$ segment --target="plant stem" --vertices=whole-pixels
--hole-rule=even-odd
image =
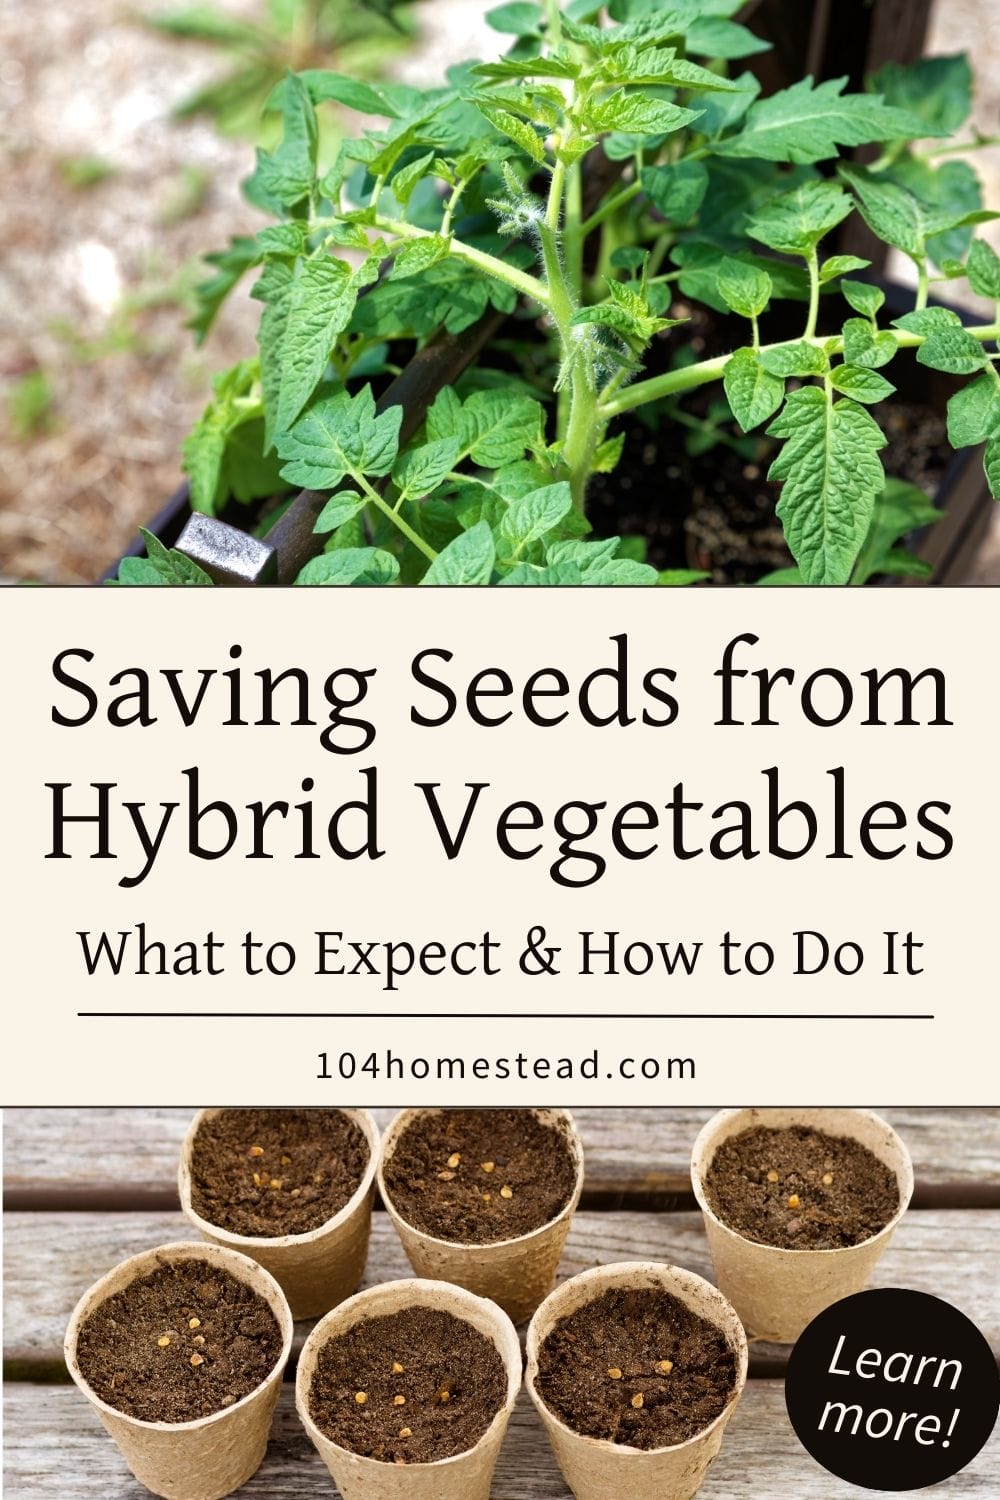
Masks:
[[[562,41],[562,21],[560,5],[560,0],[546,0],[546,8],[548,32],[546,40],[550,49],[554,50],[560,46]]]
[[[354,476],[358,481],[365,495],[431,563],[435,561],[438,554],[430,546],[388,502],[364,476]]]
[[[680,395],[701,387],[721,378],[732,355],[727,354],[717,358],[642,381],[615,395],[607,396],[599,402],[598,417],[607,420],[649,403],[670,396]],[[972,336],[981,342],[988,343],[1000,339],[1000,321],[994,324],[968,329]],[[925,343],[927,336],[896,330],[892,330],[901,349],[917,349]],[[843,340],[839,338],[811,337],[807,342],[835,353],[843,353]],[[791,340],[765,346],[765,351],[780,349],[801,341]]]
[[[621,208],[625,207],[643,191],[641,181],[636,180],[607,201],[581,225],[581,235],[583,239],[587,238],[591,232],[597,228]]]
[[[498,258],[451,237],[449,253],[467,261],[495,279],[503,282],[546,308],[550,307],[549,292],[542,281]],[[405,240],[429,239],[439,237],[428,231],[379,214],[374,217],[373,226]]]
[[[918,273],[918,286],[915,306],[915,310],[925,310],[928,304],[930,292],[929,267],[926,258],[916,262]]]
[[[818,252],[815,247],[811,250],[808,260],[808,268],[810,280],[810,303],[805,338],[809,340],[816,338],[820,305],[820,274]]]

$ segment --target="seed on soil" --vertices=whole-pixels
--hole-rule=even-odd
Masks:
[[[408,1438],[412,1435],[412,1430],[408,1427],[404,1427],[399,1430],[398,1436],[403,1439]]]
[[[779,1175],[776,1171],[772,1170],[767,1173],[767,1181],[771,1183],[777,1183],[779,1180]]]
[[[394,1361],[392,1365],[392,1374],[401,1374],[405,1372],[405,1367],[397,1361]]]
[[[203,1356],[197,1353],[193,1353],[190,1358],[190,1364],[196,1368],[203,1364],[204,1360]]]
[[[258,1188],[263,1187],[266,1179],[261,1176],[262,1175],[254,1171],[253,1176],[253,1181]]]
[[[495,1170],[495,1164],[492,1160],[481,1163],[482,1169],[485,1173],[490,1174]]]
[[[832,1173],[826,1172],[822,1178],[822,1184],[825,1186],[832,1186],[834,1179]]]
[[[483,1201],[486,1203],[490,1203],[492,1200],[492,1195],[488,1192],[484,1192],[482,1195]]]
[[[190,1318],[188,1323],[189,1329],[194,1330],[198,1329],[201,1325],[201,1321],[197,1316]]]
[[[460,1165],[461,1161],[461,1154],[456,1152],[449,1157],[447,1164],[449,1168],[454,1169]]]
[[[509,1200],[514,1197],[513,1190],[509,1185],[505,1185],[501,1188],[500,1195],[502,1199]]]
[[[197,1334],[193,1341],[196,1345],[200,1346],[204,1346],[206,1341],[203,1335]]]
[[[787,1201],[787,1207],[796,1211],[801,1205],[801,1201],[798,1194],[793,1193],[789,1197]]]
[[[406,1398],[402,1395],[396,1395],[393,1399],[394,1406],[400,1407],[406,1405]]]
[[[438,1180],[445,1182],[450,1182],[454,1180],[456,1175],[454,1171],[444,1170],[438,1174]]]
[[[368,1399],[367,1393],[363,1391],[357,1391],[354,1397],[355,1403],[359,1405],[365,1405]]]
[[[622,1379],[623,1371],[617,1367],[610,1367],[607,1372],[609,1377],[613,1380],[618,1380]]]
[[[636,1409],[641,1409],[644,1404],[644,1398],[641,1392],[634,1395],[631,1399],[631,1406]]]
[[[663,1374],[670,1374],[674,1367],[673,1361],[666,1359],[658,1362],[657,1367],[658,1371]]]
[[[435,1399],[442,1404],[446,1404],[450,1401],[455,1382],[452,1378],[442,1383],[435,1394]]]
[[[252,1157],[259,1157],[263,1156],[264,1152],[263,1148],[258,1145],[255,1145],[250,1147],[248,1154]]]
[[[291,1158],[286,1155],[282,1155],[280,1159],[280,1164],[283,1166],[287,1166],[291,1164]]]
[[[168,1336],[164,1335],[157,1339],[158,1346],[162,1348],[168,1347],[171,1341]]]
[[[283,1185],[283,1180],[279,1178],[271,1178],[269,1185],[272,1190],[280,1190]]]

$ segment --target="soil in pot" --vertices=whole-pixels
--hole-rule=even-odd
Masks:
[[[799,1126],[776,1129],[758,1126],[728,1138],[717,1149],[705,1178],[705,1191],[711,1207],[721,1221],[749,1240],[786,1249],[831,1250],[858,1245],[878,1234],[895,1216],[901,1204],[895,1173],[858,1141]]]
[[[401,1135],[384,1168],[384,1182],[395,1209],[406,1222],[434,1238],[462,1244],[491,1244],[526,1235],[555,1219],[570,1202],[576,1186],[577,1166],[568,1141],[558,1128],[542,1124],[530,1110],[455,1110],[418,1114]]]
[[[359,1187],[368,1164],[369,1147],[362,1129],[342,1111],[330,1108],[302,1109],[264,1109],[230,1108],[202,1121],[195,1138],[191,1161],[191,1196],[193,1209],[209,1223],[246,1237],[275,1237],[305,1233],[319,1228],[345,1207]]]
[[[503,1361],[492,1341],[463,1320],[444,1310],[415,1306],[393,1314],[365,1318],[321,1348],[311,1383],[308,1409],[317,1426],[330,1440],[364,1457],[395,1464],[430,1463],[468,1451],[479,1442],[506,1401],[508,1380]]]
[[[193,1421],[230,1407],[260,1386],[274,1368],[282,1349],[282,1334],[271,1308],[258,1291],[207,1261],[187,1260],[165,1265],[133,1281],[96,1307],[80,1328],[76,1352],[80,1371],[95,1394],[115,1409],[140,1421],[179,1423]]]
[[[546,1406],[568,1427],[585,1436],[643,1450],[673,1446],[688,1441],[725,1411],[736,1388],[736,1356],[721,1329],[688,1308],[681,1300],[661,1289],[610,1289],[556,1323],[539,1348],[537,1389]]]

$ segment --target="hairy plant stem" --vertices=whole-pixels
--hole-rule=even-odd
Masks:
[[[606,421],[642,406],[666,397],[681,395],[721,379],[732,355],[728,354],[645,380],[614,394],[609,387],[599,400],[597,412],[599,419]],[[925,343],[927,336],[892,329],[900,349],[917,349]],[[1000,321],[990,325],[972,328],[968,330],[979,342],[990,343],[1000,339]],[[843,353],[843,339],[813,336],[806,341],[833,354]],[[765,346],[763,352],[783,348],[801,341],[789,340]]]
[[[539,279],[500,259],[452,237],[449,242],[449,253],[468,262],[495,279],[508,285],[523,295],[530,297],[544,308],[550,309],[550,296],[546,285]],[[433,239],[439,237],[430,232],[377,213],[373,221],[373,226],[403,240]]]

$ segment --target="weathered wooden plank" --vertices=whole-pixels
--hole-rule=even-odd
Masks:
[[[60,1374],[63,1329],[76,1299],[98,1277],[124,1257],[162,1242],[195,1237],[181,1214],[5,1214],[5,1361],[18,1378]],[[1000,1242],[1000,1211],[927,1211],[906,1218],[877,1272],[875,1285],[899,1285],[935,1293],[953,1301],[978,1323],[1000,1357],[1000,1283],[995,1273],[996,1247]],[[646,1259],[676,1263],[710,1277],[711,1263],[699,1214],[583,1213],[576,1216],[560,1271],[564,1278],[601,1263]],[[388,1216],[375,1217],[366,1285],[412,1274]],[[787,1351],[759,1345],[754,1348],[755,1368],[769,1372],[783,1369]],[[297,1348],[311,1325],[297,1324]]]
[[[173,1208],[176,1204],[175,1174],[180,1143],[192,1114],[188,1109],[151,1108],[145,1109],[15,1109],[5,1112],[5,1203],[12,1208]],[[690,1108],[636,1109],[586,1108],[575,1111],[587,1155],[587,1204],[611,1208],[635,1198],[659,1208],[690,1206],[689,1156],[694,1137],[712,1110]],[[1000,1109],[936,1109],[901,1108],[882,1111],[903,1135],[913,1156],[920,1204],[1000,1206]],[[374,1113],[385,1125],[395,1111],[381,1108]]]
[[[13,1500],[108,1500],[148,1500],[148,1492],[131,1478],[112,1443],[75,1388],[41,1388],[16,1384],[5,1387],[4,1488]],[[799,1444],[788,1422],[780,1382],[756,1381],[748,1387],[729,1428],[720,1453],[699,1493],[699,1500],[851,1500],[856,1500],[858,1489],[835,1480],[815,1463]],[[238,1492],[248,1500],[315,1500],[316,1496],[336,1497],[337,1491],[298,1420],[288,1386],[281,1393],[267,1458],[255,1477]],[[498,1500],[571,1500],[533,1408],[523,1393],[501,1455],[493,1491]],[[944,1500],[982,1500],[1000,1493],[1000,1440],[996,1437],[966,1470],[934,1491]]]

